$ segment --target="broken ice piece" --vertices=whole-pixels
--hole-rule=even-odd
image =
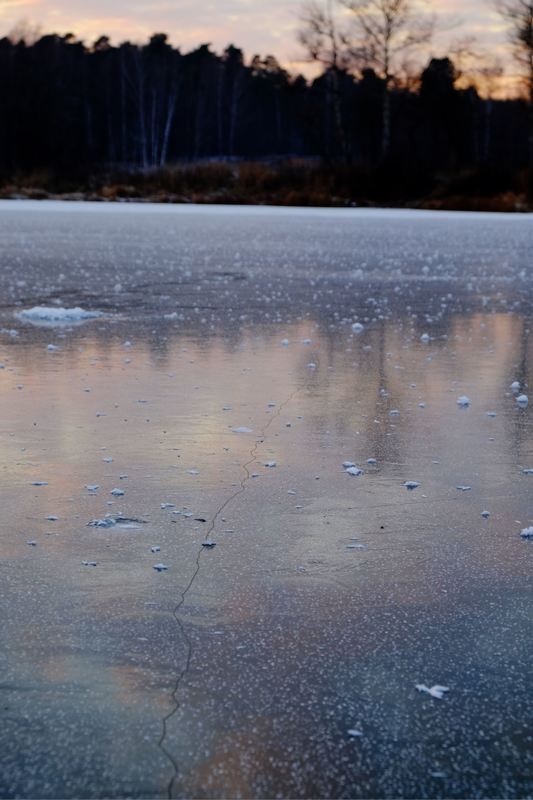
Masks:
[[[161,563],[160,563],[153,566],[153,569],[159,572],[166,571],[168,570],[168,566]]]
[[[89,527],[108,528],[113,527],[116,525],[129,525],[146,524],[146,520],[138,518],[131,518],[120,515],[116,516],[108,516],[102,519],[95,519],[86,524]]]
[[[360,476],[364,474],[362,469],[354,465],[347,468],[346,468],[345,472],[350,475],[353,476]]]
[[[466,396],[462,396],[457,399],[457,405],[461,407],[467,407],[471,405],[471,402],[469,398],[465,395]]]
[[[423,684],[416,684],[417,691],[428,694],[432,697],[436,699],[442,700],[444,696],[449,690],[449,688],[444,686],[436,685],[432,687],[428,687]]]
[[[528,527],[521,530],[521,537],[525,538],[526,539],[533,539],[533,527]]]
[[[122,496],[124,496],[125,493],[124,490],[117,488],[113,488],[115,489],[111,490],[110,494],[117,497]]]
[[[420,483],[416,481],[410,480],[407,481],[402,485],[410,491],[414,490],[420,486]]]

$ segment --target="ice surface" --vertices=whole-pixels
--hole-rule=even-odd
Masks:
[[[519,534],[532,525],[531,476],[522,470],[533,468],[532,406],[518,407],[515,398],[533,384],[531,217],[344,210],[149,207],[137,204],[0,204],[0,363],[2,490],[2,688],[0,796],[12,797],[166,797],[177,764],[172,797],[527,797],[532,793],[524,768],[528,755],[531,647],[526,610],[530,602],[531,538]],[[52,330],[12,320],[16,312],[34,307],[98,309],[103,314],[86,325],[65,324]],[[444,699],[432,696],[429,676],[451,687]],[[343,468],[364,466],[364,478],[342,477]],[[455,404],[462,394],[474,401],[465,414]],[[234,434],[230,428],[247,426],[253,434]],[[122,485],[128,492],[116,498],[108,492]],[[154,555],[166,558],[159,575]],[[404,488],[414,478],[421,491]],[[101,485],[93,495],[84,486]]]

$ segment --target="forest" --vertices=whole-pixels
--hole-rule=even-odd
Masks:
[[[146,44],[113,44],[104,36],[89,46],[72,35],[43,35],[30,42],[10,36],[0,39],[0,193],[9,196],[83,192],[111,198],[160,195],[158,199],[268,202],[354,204],[425,201],[436,206],[472,196],[482,207],[493,202],[516,206],[527,196],[528,138],[530,105],[526,99],[495,99],[481,96],[474,84],[460,87],[458,71],[451,57],[433,58],[411,81],[393,82],[370,63],[355,72],[336,60],[324,60],[320,74],[312,80],[288,73],[273,56],[247,58],[233,44],[218,54],[206,43],[186,54],[170,44],[166,34],[155,33]],[[387,118],[382,112],[387,99]]]

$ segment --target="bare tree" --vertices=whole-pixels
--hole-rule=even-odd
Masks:
[[[403,66],[412,52],[430,42],[435,28],[435,16],[422,12],[412,0],[339,0],[353,14],[355,26],[354,42],[351,51],[356,64],[366,67],[371,67],[384,82],[382,138],[382,157],[386,158],[389,154],[391,141],[391,89],[400,79]]]
[[[515,58],[521,69],[523,76],[526,90],[528,106],[528,163],[529,169],[528,194],[529,200],[533,199],[533,0],[495,0],[496,8],[508,25],[508,31],[509,39],[513,47]]]
[[[302,25],[298,35],[299,42],[305,50],[310,61],[314,61],[322,66],[327,80],[327,84],[333,108],[336,135],[342,156],[346,158],[346,139],[343,122],[339,78],[339,73],[347,68],[349,61],[349,40],[346,32],[341,29],[335,13],[336,0],[310,0],[304,4],[300,19]]]

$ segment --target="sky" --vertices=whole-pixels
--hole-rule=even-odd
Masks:
[[[73,33],[89,44],[102,34],[109,35],[114,43],[127,40],[143,42],[155,31],[168,33],[172,43],[187,51],[202,43],[212,43],[213,49],[221,51],[229,42],[241,47],[247,56],[273,54],[288,68],[294,71],[305,69],[300,48],[296,39],[302,0],[163,0],[0,0],[0,36],[7,34],[21,19],[41,27],[42,32]],[[425,0],[432,11],[438,14],[444,23],[452,22],[456,25],[443,34],[434,46],[434,55],[443,54],[445,41],[471,34],[477,37],[479,46],[499,55],[506,67],[510,70],[510,61],[501,20],[491,7],[491,0]]]

